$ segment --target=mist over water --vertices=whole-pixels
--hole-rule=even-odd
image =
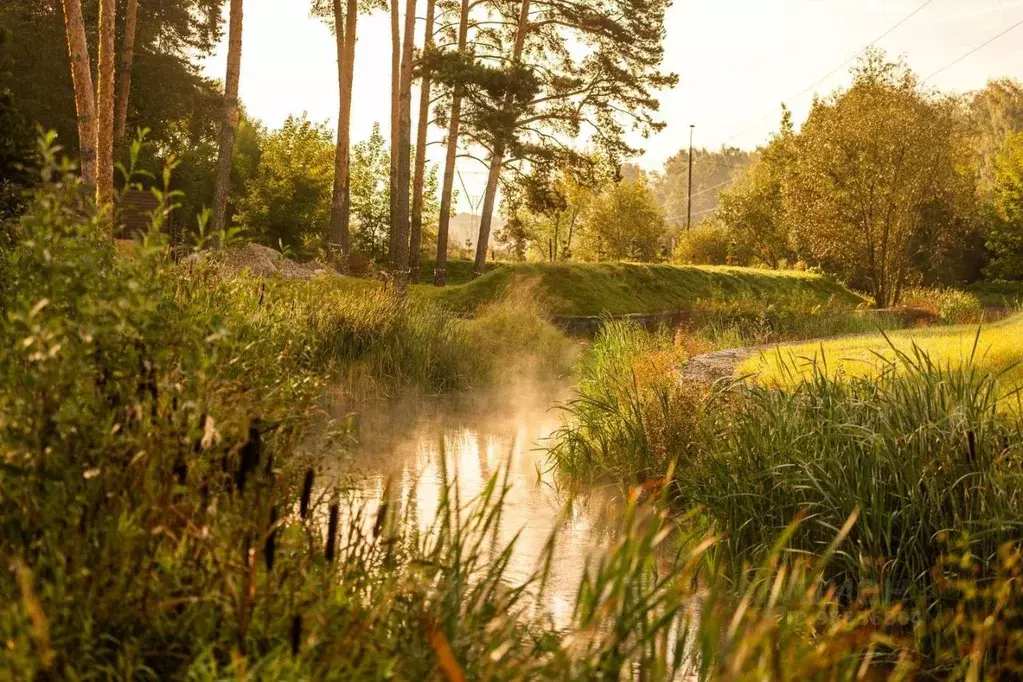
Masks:
[[[544,605],[558,626],[568,622],[588,556],[609,546],[620,521],[621,491],[613,486],[569,491],[547,464],[545,446],[563,418],[555,405],[569,396],[571,385],[563,381],[548,383],[524,382],[492,391],[439,398],[419,398],[361,405],[354,422],[353,442],[344,454],[344,465],[354,487],[356,502],[365,505],[366,518],[373,519],[389,485],[393,499],[399,499],[412,521],[424,532],[433,525],[446,483],[457,479],[457,490],[462,508],[471,503],[497,474],[508,487],[497,537],[498,551],[518,536],[507,574],[511,582],[523,582],[536,571],[551,534],[556,533],[556,546]],[[344,411],[338,408],[333,416],[345,417]]]

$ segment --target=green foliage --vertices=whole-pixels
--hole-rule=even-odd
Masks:
[[[736,184],[721,192],[721,206],[715,216],[728,227],[734,236],[736,256],[749,254],[751,258],[776,269],[782,261],[792,257],[789,235],[790,226],[786,216],[783,195],[784,181],[794,160],[794,133],[790,114],[786,108],[783,116],[781,130],[760,152],[759,156],[746,170]]]
[[[379,261],[385,259],[390,226],[390,153],[386,141],[380,132],[379,124],[375,124],[370,138],[355,145],[352,150],[350,190],[354,228],[353,241],[356,249]]]
[[[557,433],[551,455],[563,471],[592,480],[608,475],[617,480],[642,481],[662,477],[673,463],[685,469],[699,442],[693,435],[701,426],[708,394],[702,387],[683,384],[677,380],[676,369],[687,357],[668,334],[649,334],[634,324],[616,321],[605,324],[579,364],[579,376],[574,399],[564,407],[572,420]]]
[[[137,28],[127,126],[128,138],[134,138],[131,132],[142,126],[151,130],[151,139],[161,147],[167,144],[176,153],[188,148],[174,145],[176,134],[173,129],[182,121],[195,121],[215,129],[221,113],[219,89],[215,83],[200,76],[193,62],[211,54],[221,39],[223,0],[151,0],[142,9]],[[9,85],[30,124],[39,124],[46,130],[55,130],[67,153],[74,155],[78,150],[77,120],[61,2],[46,0],[38,2],[5,2],[0,8],[0,24],[13,31],[9,53],[12,65]],[[82,2],[83,12],[89,43],[94,45],[98,18],[98,3]],[[126,3],[118,3],[116,22],[119,32],[123,26]],[[150,171],[158,171],[161,164],[156,164]]]
[[[493,541],[504,511],[500,473],[475,501],[462,501],[446,470],[433,524],[422,530],[416,507],[392,495],[372,511],[341,492],[337,479],[306,467],[310,424],[323,389],[353,366],[443,388],[450,364],[551,338],[524,300],[506,299],[464,327],[419,305],[340,286],[336,279],[297,284],[221,279],[201,266],[186,271],[166,264],[166,244],[154,236],[130,254],[117,253],[75,182],[47,148],[39,192],[21,223],[22,241],[4,256],[20,286],[4,292],[0,339],[11,352],[0,355],[0,620],[0,676],[21,679],[437,679],[542,680],[699,679],[852,680],[857,675],[909,675],[935,661],[954,678],[994,674],[1015,661],[1020,553],[1003,547],[994,568],[982,556],[938,557],[946,579],[934,586],[958,606],[936,614],[934,635],[951,644],[930,660],[899,636],[898,612],[865,601],[842,603],[824,580],[848,569],[854,548],[869,547],[867,531],[839,518],[840,531],[808,522],[788,525],[762,561],[731,575],[720,571],[726,551],[715,538],[685,533],[673,557],[667,540],[689,524],[673,524],[660,499],[644,505],[637,490],[623,509],[618,540],[588,563],[563,630],[541,609],[557,542],[547,542],[534,572],[523,576],[509,569],[513,548]],[[942,502],[950,515],[977,486],[956,475],[977,465],[997,474],[1015,464],[1016,449],[991,457],[1003,430],[983,421],[983,402],[968,402],[964,385],[944,380],[934,402],[906,400],[899,424],[890,429],[921,453],[935,445],[943,467],[931,472],[919,499]],[[983,498],[995,514],[1017,498],[1015,485]],[[872,426],[883,411],[870,400],[845,408]],[[819,420],[822,409],[808,409],[798,418],[831,436],[839,424]],[[777,440],[783,452],[823,456],[798,438]],[[828,538],[813,557],[784,551],[805,546],[807,539]],[[922,409],[935,420],[923,433],[905,431]],[[975,432],[975,459],[962,458],[963,429]],[[648,496],[675,490],[669,478],[646,486]],[[888,491],[913,488],[903,482],[876,481]],[[615,357],[602,361],[613,376],[622,376]],[[646,342],[621,328],[626,345]],[[778,397],[765,392],[762,418]],[[664,379],[664,365],[654,363],[648,374]],[[814,492],[804,484],[785,503]],[[973,548],[992,546],[995,537],[983,535]],[[865,432],[852,442],[872,445]]]
[[[255,172],[245,186],[245,192],[238,202],[234,221],[252,233],[258,241],[268,246],[314,250],[323,243],[330,225],[332,188],[334,171],[334,146],[331,133],[325,123],[313,123],[304,115],[300,117],[289,116],[281,128],[265,136]]]
[[[938,320],[945,324],[964,324],[981,322],[984,312],[984,306],[980,299],[971,292],[953,289],[911,289],[905,294],[904,303],[907,307],[926,310]]]
[[[980,648],[968,664],[957,655],[966,640],[977,644],[980,613],[989,614],[998,602],[1015,615],[1021,603],[1010,584],[1023,512],[1018,461],[1023,454],[1023,431],[1000,413],[1002,390],[998,376],[970,363],[941,365],[919,350],[899,355],[880,371],[852,380],[832,377],[822,364],[812,365],[808,373],[793,371],[794,381],[782,387],[751,384],[687,385],[657,369],[663,353],[679,354],[667,340],[618,323],[609,326],[584,357],[577,397],[567,406],[570,421],[557,435],[552,454],[559,468],[585,477],[609,475],[628,482],[658,480],[676,466],[686,474],[672,481],[674,503],[683,509],[698,507],[702,515],[689,517],[689,526],[704,526],[721,539],[708,554],[711,566],[722,575],[738,575],[780,550],[810,557],[831,554],[836,534],[845,539],[831,560],[816,565],[847,617],[869,603],[882,608],[874,613],[875,634],[886,633],[891,662],[910,650],[922,669],[954,678],[971,668],[996,670],[1015,665],[1018,633],[996,627],[998,644]]]
[[[999,217],[992,226],[988,236],[988,247],[993,255],[987,270],[988,274],[996,278],[1011,280],[1023,279],[1023,133],[1011,133],[1006,137],[1002,147],[995,159],[994,184],[994,203]]]
[[[598,261],[640,261],[649,262],[658,259],[664,246],[667,230],[664,216],[645,178],[638,176],[606,187],[592,201],[580,239],[578,253],[583,260]]]
[[[575,156],[575,166],[565,163],[555,169],[534,165],[529,175],[517,175],[514,182],[505,187],[501,208],[507,219],[505,226],[497,236],[497,241],[508,245],[519,259],[548,260],[552,262],[572,260],[587,215],[598,192],[608,184],[610,175],[608,164],[594,155],[586,156]]]
[[[869,291],[880,308],[898,302],[910,277],[913,257],[919,252],[933,252],[962,243],[974,193],[968,142],[957,100],[924,94],[914,74],[903,66],[887,62],[880,53],[872,52],[863,59],[850,90],[817,102],[795,141],[795,160],[784,192],[797,252]],[[935,205],[948,207],[935,212]]]
[[[725,147],[718,151],[699,148],[693,151],[692,215],[694,223],[710,216],[719,206],[720,195],[730,190],[730,186],[757,158],[757,154],[732,147]],[[670,225],[680,228],[685,227],[688,215],[689,179],[689,150],[684,148],[667,160],[662,171],[654,176],[653,185],[659,202],[665,210]]]
[[[5,87],[0,87],[0,250],[10,247],[9,227],[4,226],[18,214],[23,203],[22,196],[30,179],[30,175],[27,169],[32,165],[34,153],[33,142],[35,138],[24,116],[16,104],[13,93]],[[7,31],[0,24],[0,82],[6,82],[10,66],[7,62],[5,52],[5,44],[10,40]]]
[[[680,263],[695,265],[725,265],[731,263],[730,254],[733,238],[729,229],[723,225],[715,222],[705,222],[686,230],[681,230],[676,240],[673,260]]]
[[[969,105],[969,117],[980,168],[979,189],[985,195],[991,194],[996,184],[996,160],[1002,151],[1007,139],[1011,134],[1023,131],[1023,85],[1013,79],[1005,78],[991,81],[983,88],[972,95]]]

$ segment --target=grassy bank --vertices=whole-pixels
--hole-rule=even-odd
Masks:
[[[994,582],[1023,534],[1023,501],[1018,461],[1023,455],[1023,434],[1016,420],[999,411],[999,398],[1006,390],[999,377],[971,363],[934,363],[924,354],[900,357],[893,370],[840,380],[817,368],[795,376],[779,389],[743,383],[711,386],[680,380],[673,367],[686,360],[675,342],[623,323],[607,325],[581,363],[581,381],[551,453],[555,465],[575,477],[607,477],[656,489],[673,468],[683,473],[670,482],[672,502],[679,510],[699,508],[685,523],[722,539],[707,555],[715,571],[734,576],[783,548],[812,557],[827,554],[841,527],[847,540],[822,570],[823,579],[844,604],[881,603],[904,613],[881,629],[898,640],[911,642],[922,666],[944,677],[955,665],[960,651],[941,629],[943,623],[973,616],[970,598],[949,595],[948,588],[979,574]],[[1007,610],[1015,612],[1023,603],[1013,590],[1005,593]],[[1014,651],[995,655],[996,661],[1014,660]]]
[[[417,293],[437,301],[446,308],[461,313],[473,313],[480,305],[499,299],[509,290],[528,282],[548,305],[552,314],[563,316],[590,316],[687,311],[702,305],[756,301],[760,308],[796,300],[811,300],[818,305],[840,305],[852,308],[864,302],[862,298],[833,281],[813,274],[740,268],[618,263],[596,264],[502,264],[475,280],[441,289],[425,286],[417,287]]]
[[[926,354],[930,362],[945,366],[958,367],[966,364],[979,373],[999,374],[1002,390],[1008,395],[1023,386],[1023,347],[1019,344],[1023,334],[1023,316],[1018,315],[995,323],[894,331],[886,334],[865,335],[810,344],[790,346],[764,353],[743,363],[738,370],[739,375],[751,375],[766,385],[791,385],[804,380],[818,371],[835,378],[870,377],[889,367],[906,366],[896,360],[903,355]]]

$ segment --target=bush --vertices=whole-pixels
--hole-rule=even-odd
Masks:
[[[903,305],[912,308],[919,308],[925,310],[944,324],[962,324],[978,322],[982,319],[984,311],[983,305],[978,297],[971,293],[953,289],[912,289],[903,295]]]
[[[707,265],[744,264],[742,263],[731,263],[729,256],[732,236],[727,227],[716,223],[703,223],[682,231],[676,242],[673,257],[676,262],[684,264]]]

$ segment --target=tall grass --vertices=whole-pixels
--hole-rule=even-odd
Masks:
[[[770,548],[776,536],[799,514],[811,519],[792,538],[792,547],[815,553],[827,545],[841,521],[858,510],[860,520],[849,534],[848,551],[837,556],[832,569],[855,590],[866,582],[884,587],[896,600],[907,594],[929,594],[928,572],[946,551],[942,538],[967,537],[973,554],[990,561],[1003,543],[1019,536],[1023,513],[1019,459],[1023,454],[1023,433],[998,415],[999,378],[968,365],[938,365],[920,350],[913,355],[904,354],[877,376],[849,381],[836,380],[821,368],[783,392],[757,386],[744,387],[732,411],[728,427],[707,444],[708,455],[702,470],[681,485],[683,498],[700,505],[729,536],[724,544],[738,561]]]
[[[685,350],[666,332],[651,334],[629,322],[611,321],[605,324],[579,364],[575,397],[564,407],[569,419],[556,434],[551,454],[561,470],[571,475],[588,479],[610,478],[629,481],[655,479],[663,476],[673,461],[684,467],[698,445],[697,433],[702,429],[711,394],[704,387],[680,382],[678,368],[685,358]]]

